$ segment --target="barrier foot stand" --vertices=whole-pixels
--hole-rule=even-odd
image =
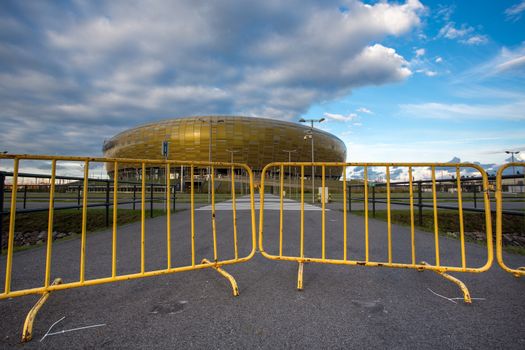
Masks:
[[[525,273],[525,267],[520,267],[516,269],[517,271],[518,272],[514,272],[513,275],[517,278],[518,278],[524,275]]]
[[[32,338],[33,324],[37,314],[49,297],[51,292],[48,291],[43,293],[41,297],[29,312],[25,320],[22,335],[22,342],[29,342]],[[60,278],[56,278],[51,285],[57,285],[62,283],[62,280]]]
[[[303,262],[299,262],[298,270],[297,287],[298,290],[301,291],[303,290],[303,274],[304,264]]]
[[[233,296],[237,296],[239,295],[238,286],[236,281],[232,275],[231,275],[220,267],[215,265],[211,266],[211,267],[221,274],[223,276],[227,278],[231,284],[233,293]],[[211,262],[207,259],[203,259],[201,263],[206,264],[211,264]]]
[[[446,279],[458,285],[461,289],[463,293],[464,297],[464,302],[469,304],[473,303],[472,302],[469,291],[466,285],[460,280],[444,272],[432,270],[436,273],[440,275]],[[424,265],[430,265],[424,261],[420,263]]]

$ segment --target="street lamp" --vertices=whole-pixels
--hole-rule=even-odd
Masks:
[[[203,119],[199,118],[198,120],[203,123],[208,123],[209,125],[209,163],[213,162],[212,161],[212,157],[211,153],[212,149],[212,124],[215,122],[212,120],[212,116],[207,119]],[[211,202],[211,194],[210,179],[208,179],[208,202]],[[211,165],[209,165],[208,168],[208,172],[209,176],[212,176],[211,171]],[[224,120],[218,120],[214,123],[220,123],[224,122]]]
[[[291,150],[284,150],[282,151],[288,153],[289,157],[288,158],[288,162],[291,163],[291,153],[293,153],[297,151],[298,150],[295,149]],[[289,165],[289,175],[288,173],[289,179],[289,194],[291,198],[291,165]]]
[[[311,140],[311,144],[312,166],[312,203],[315,203],[315,191],[314,193],[315,187],[314,182],[315,174],[314,157],[314,142],[313,131],[314,127],[313,126],[315,122],[322,123],[325,119],[326,118],[314,119],[306,119],[302,118],[298,121],[303,123],[310,122],[311,124],[309,132],[304,137],[305,140],[309,138]]]
[[[231,163],[235,162],[234,161],[234,153],[237,153],[241,151],[237,150],[232,150],[226,149],[226,152],[229,152],[231,156]]]
[[[234,153],[237,153],[241,151],[237,150],[232,150],[226,149],[226,152],[229,152],[231,157],[231,159],[230,163],[232,163],[230,172],[230,178],[234,172],[234,164],[233,166],[234,158]],[[242,181],[241,183],[241,196],[242,194]]]
[[[513,163],[515,162],[514,157],[515,154],[519,154],[521,152],[519,151],[505,151],[506,154],[511,154],[511,162]],[[513,175],[515,176],[515,166],[513,165],[512,167],[513,171]],[[514,178],[514,186],[516,186],[516,178]],[[514,192],[514,188],[513,187],[513,191],[510,192]]]

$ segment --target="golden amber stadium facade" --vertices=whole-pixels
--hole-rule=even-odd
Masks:
[[[232,152],[234,162],[247,164],[257,175],[267,163],[273,162],[288,161],[290,153],[285,151],[296,151],[291,153],[291,162],[310,162],[312,158],[311,140],[305,137],[310,131],[310,127],[302,124],[261,118],[236,116],[198,116],[163,120],[139,126],[122,132],[104,142],[103,151],[105,157],[124,158],[163,159],[161,152],[163,140],[169,142],[169,159],[185,161],[198,161],[231,162]],[[346,147],[343,141],[330,133],[313,128],[315,161],[332,162],[344,162],[346,158]],[[119,173],[132,174],[136,169],[119,169]],[[108,163],[108,173],[113,176],[112,164]],[[332,178],[342,174],[331,173]],[[308,175],[309,169],[304,171]]]

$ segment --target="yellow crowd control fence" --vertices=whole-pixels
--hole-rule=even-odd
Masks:
[[[486,172],[476,164],[432,163],[318,163],[303,162],[283,163],[277,162],[268,164],[263,170],[261,177],[261,188],[265,189],[271,181],[279,190],[279,218],[271,211],[265,211],[265,192],[261,190],[259,225],[259,249],[264,257],[274,260],[292,261],[298,263],[298,289],[303,289],[303,275],[304,263],[312,263],[399,268],[434,271],[461,287],[465,302],[470,303],[471,297],[465,284],[446,272],[462,272],[479,273],[489,269],[493,260],[493,249],[489,184]],[[483,193],[483,209],[476,210],[484,217],[487,253],[483,262],[475,261],[480,266],[470,266],[466,251],[465,237],[463,180],[466,174],[472,175],[473,171],[480,174],[478,185]],[[350,168],[359,170],[361,178],[353,181],[353,186],[361,185],[362,203],[364,222],[361,222],[362,234],[357,232],[357,224],[348,225],[348,181],[344,175],[341,182],[332,183],[330,191],[341,193],[342,202],[341,212],[331,209],[330,222],[342,222],[342,227],[338,226],[339,233],[335,233],[333,228],[327,229],[327,216],[328,210],[325,189],[330,178],[329,174],[346,174]],[[392,208],[396,193],[391,187],[391,172],[404,170],[407,180],[404,189],[410,195],[404,204],[409,207],[410,229],[405,241],[408,247],[403,250],[411,252],[398,260],[393,250],[393,245],[398,245],[397,240],[402,238],[399,233],[394,234],[392,228]],[[415,226],[415,175],[427,178],[427,186],[424,190],[426,195],[424,205],[432,211],[433,230],[431,239],[427,239],[424,247],[418,248]],[[459,226],[459,247],[452,252],[457,255],[450,264],[443,263],[440,251],[445,239],[440,235],[438,207],[457,215]],[[370,199],[370,186],[377,184],[368,175],[373,172],[377,175],[381,171],[383,179],[386,213],[386,226],[371,228],[369,203]],[[286,186],[285,176],[287,171],[294,173],[287,175],[295,176],[298,189],[300,208],[286,211],[287,202],[284,194]],[[350,234],[354,238],[359,235],[362,258],[358,259],[349,255],[349,250],[358,248],[350,246]],[[320,188],[320,203],[308,204],[310,196],[304,193],[314,186],[314,181]],[[446,168],[454,174],[446,188],[442,185],[436,174]],[[275,223],[271,229],[264,224],[267,215],[274,215]],[[381,247],[385,247],[382,260],[377,257],[377,252]],[[295,225],[299,238],[290,234],[292,224]],[[308,214],[310,220],[314,214],[319,216],[305,225],[305,218]],[[307,176],[312,173],[322,175],[313,181]],[[435,261],[418,261],[420,254]],[[315,255],[312,249],[307,252],[308,244],[316,245]],[[287,237],[282,233],[286,222],[290,226],[286,227]],[[271,231],[269,239],[265,240],[266,231]],[[272,253],[265,248],[268,244],[272,248]],[[379,230],[385,231],[378,240]],[[286,215],[296,217],[287,221]],[[446,194],[446,200],[437,197]],[[426,254],[418,253],[426,249]]]
[[[516,185],[516,178],[510,179],[506,179],[507,183],[503,184],[503,172],[507,169],[511,168],[515,169],[516,168],[525,170],[525,165],[522,163],[507,163],[498,169],[496,180],[496,195],[497,203],[496,226],[496,252],[498,264],[506,271],[513,274],[516,277],[525,276],[525,267],[521,267],[513,268],[508,266],[504,261],[502,252],[503,248],[503,207],[504,203],[503,194],[504,187],[506,187],[507,192],[511,194],[518,192],[522,193],[524,191],[517,191],[518,189]],[[519,187],[523,187],[525,182],[525,178],[523,178],[523,182]]]
[[[164,160],[92,158],[55,156],[13,155],[0,155],[0,159],[4,167],[12,167],[12,176],[7,185],[11,187],[7,250],[5,262],[4,291],[0,293],[0,300],[32,294],[41,294],[41,298],[27,316],[23,332],[23,341],[31,340],[34,318],[51,292],[68,289],[147,277],[208,268],[213,268],[228,279],[232,286],[234,296],[238,295],[237,283],[234,278],[220,267],[245,262],[252,258],[256,250],[256,232],[253,185],[253,175],[251,169],[244,164],[230,163],[197,162]],[[140,265],[139,272],[120,274],[117,264],[117,238],[120,232],[117,223],[119,196],[119,175],[113,176],[113,205],[113,223],[110,242],[111,248],[111,274],[105,277],[89,278],[86,274],[86,250],[89,197],[90,166],[95,163],[104,164],[118,174],[118,168],[136,168],[139,175],[138,186],[140,193]],[[36,161],[50,165],[48,221],[45,257],[45,274],[37,287],[15,289],[12,284],[16,213],[17,213],[17,193],[21,163]],[[191,252],[191,260],[177,266],[174,261],[172,244],[182,244],[171,237],[173,233],[171,219],[170,190],[165,190],[165,232],[164,247],[155,247],[152,251],[159,252],[164,250],[165,264],[164,268],[150,269],[146,267],[146,244],[148,233],[146,227],[146,193],[148,186],[146,179],[149,168],[164,169],[167,176],[156,180],[165,182],[165,189],[171,189],[172,169],[183,165],[190,172],[185,175],[189,180],[190,210],[189,231],[186,235],[186,244]],[[69,282],[54,273],[52,267],[54,213],[57,207],[55,201],[58,168],[62,169],[72,163],[80,164],[83,169],[83,185],[81,211],[82,216],[79,261],[76,268],[79,272],[78,279]],[[196,207],[195,198],[196,182],[199,178],[197,170],[208,180],[210,201],[207,212],[198,211],[211,221],[211,237],[207,236],[212,242],[214,256],[197,261],[196,246]],[[229,247],[228,251],[233,253],[224,258],[219,255],[218,246],[226,237],[227,232],[218,232],[216,220],[216,182],[220,177],[231,183],[230,197],[232,218],[228,226],[233,228],[232,237],[228,238],[227,242],[233,242],[234,247]],[[236,174],[241,172],[249,179],[250,215],[251,224],[243,236],[246,242],[250,242],[251,250],[242,257],[238,245],[238,239],[243,233],[237,231]],[[205,221],[200,215],[198,222]],[[151,176],[156,175],[150,171]]]

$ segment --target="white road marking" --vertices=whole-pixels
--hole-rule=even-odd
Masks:
[[[265,194],[264,203],[264,210],[273,210],[280,211],[280,198],[277,196]],[[285,198],[283,201],[283,210],[288,211],[301,211],[301,203],[297,201]],[[250,202],[250,198],[247,196],[236,199],[236,210],[251,210]],[[221,202],[215,204],[215,211],[232,211],[232,199],[227,201]],[[304,202],[304,211],[321,211],[323,208],[316,206]],[[260,197],[255,195],[254,202],[254,206],[256,210],[260,210]],[[195,209],[199,211],[212,211],[211,205],[209,205]],[[325,210],[329,212],[329,209]]]

